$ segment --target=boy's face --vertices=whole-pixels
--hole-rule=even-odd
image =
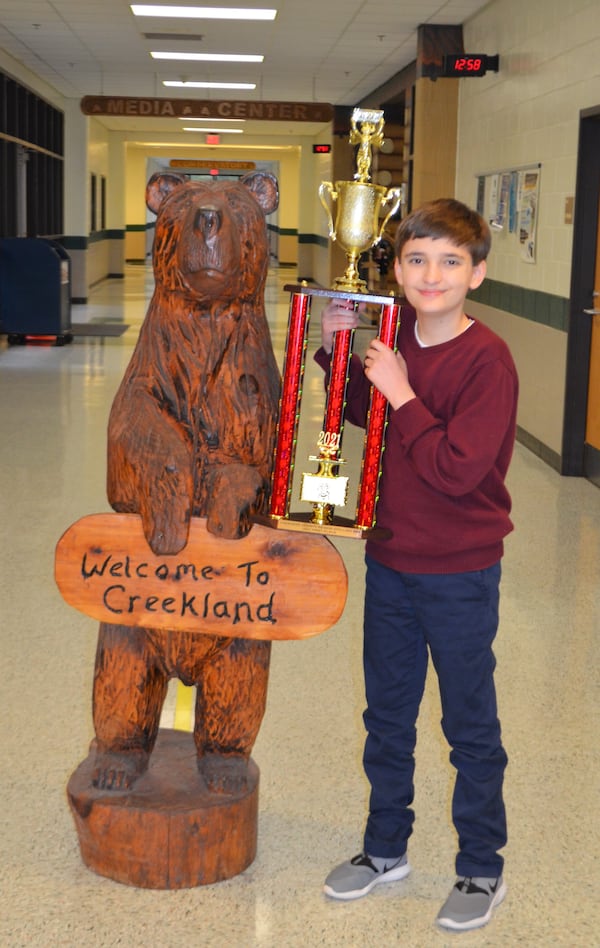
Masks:
[[[409,302],[415,308],[417,315],[462,316],[465,298],[468,291],[477,288],[483,281],[486,271],[485,260],[475,266],[468,248],[457,246],[446,238],[411,238],[401,249],[401,258],[395,262],[395,275]]]

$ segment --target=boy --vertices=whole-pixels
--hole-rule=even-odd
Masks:
[[[396,235],[395,276],[411,306],[402,308],[397,353],[374,338],[363,363],[353,354],[348,384],[346,418],[354,424],[365,425],[370,383],[378,388],[390,403],[377,511],[377,525],[391,530],[390,540],[367,540],[364,630],[364,667],[366,694],[364,768],[372,789],[362,853],[331,871],[323,889],[329,897],[346,900],[365,896],[377,883],[400,880],[408,874],[407,842],[411,833],[416,722],[424,687],[429,653],[437,674],[442,707],[442,729],[451,748],[450,759],[457,772],[451,813],[458,836],[457,881],[436,919],[439,925],[459,931],[485,925],[506,893],[499,850],[507,843],[502,787],[507,758],[501,742],[493,675],[495,661],[492,645],[497,630],[500,568],[504,537],[512,530],[509,495],[504,482],[514,446],[518,381],[513,361],[505,342],[463,312],[467,292],[483,283],[491,238],[488,226],[478,214],[456,200],[442,199],[425,204],[402,221]],[[356,327],[358,318],[348,300],[332,300],[322,313],[322,346],[314,358],[327,372],[335,331]]]

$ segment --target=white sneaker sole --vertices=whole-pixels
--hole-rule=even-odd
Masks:
[[[503,880],[502,884],[494,895],[487,912],[483,916],[464,922],[458,922],[451,918],[446,918],[438,916],[436,920],[437,924],[444,928],[456,931],[462,931],[475,929],[486,925],[491,919],[494,910],[505,898],[507,891],[506,885]]]
[[[325,883],[323,890],[326,895],[337,900],[341,900],[346,901],[360,898],[368,894],[376,885],[385,883],[399,881],[407,876],[411,870],[410,864],[407,862],[402,865],[392,869],[381,875],[375,876],[367,885],[362,888],[343,892],[337,891]]]

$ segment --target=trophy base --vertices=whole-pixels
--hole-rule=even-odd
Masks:
[[[368,290],[367,282],[359,278],[358,279],[354,279],[343,277],[337,277],[333,283],[333,290],[338,291],[354,293],[366,293]]]
[[[406,298],[402,295],[374,293],[370,292],[360,292],[356,293],[350,290],[343,290],[338,287],[336,289],[313,285],[309,286],[300,284],[287,284],[283,286],[284,291],[299,295],[332,298],[344,298],[353,299],[358,302],[365,302],[380,306],[396,304],[401,305],[406,304]]]
[[[348,519],[338,518],[332,523],[321,524],[312,522],[312,513],[295,513],[293,517],[280,517],[258,514],[253,517],[254,522],[274,529],[359,539],[374,539],[381,540],[390,539],[391,531],[385,528],[375,526],[371,527],[361,527]]]

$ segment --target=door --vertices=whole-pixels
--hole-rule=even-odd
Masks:
[[[584,314],[592,320],[586,420],[584,459],[584,474],[596,483],[600,470],[600,203],[599,205],[598,224],[596,242],[596,254],[594,280],[594,287],[589,307],[584,308]]]
[[[585,476],[600,487],[600,311],[600,296],[596,295],[600,290],[600,171],[598,161],[600,150],[600,105],[580,112],[571,277],[562,450],[560,471],[564,475]]]

